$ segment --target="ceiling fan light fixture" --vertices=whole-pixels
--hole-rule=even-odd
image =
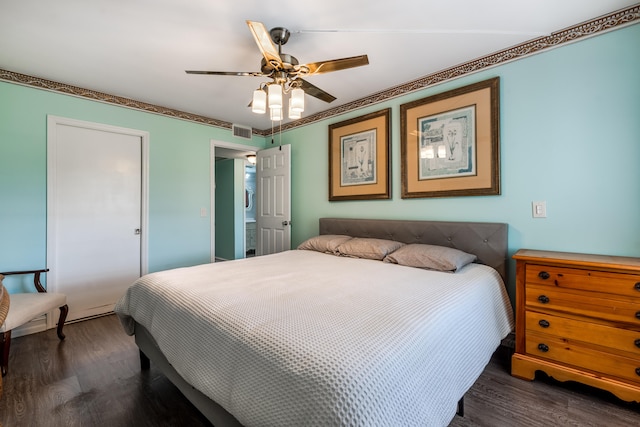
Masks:
[[[270,108],[270,119],[273,121],[279,121],[283,120],[283,112],[282,108],[271,108],[271,105]]]
[[[299,88],[295,88],[291,90],[291,96],[289,104],[291,113],[292,112],[300,113],[304,111],[304,96],[305,94],[303,89]]]
[[[268,99],[269,109],[273,111],[273,109],[278,109],[282,111],[283,105],[283,92],[282,87],[278,84],[268,84]]]
[[[252,107],[252,113],[263,114],[266,112],[267,100],[267,95],[265,91],[261,89],[256,89],[253,94]]]
[[[288,114],[288,118],[291,119],[300,119],[301,117],[301,111],[296,111],[292,108],[292,104],[290,101],[289,105]]]
[[[203,71],[187,70],[186,74],[197,74],[231,76],[266,77],[272,79],[271,83],[262,83],[259,90],[254,91],[251,108],[253,113],[264,114],[269,107],[271,119],[278,121],[282,120],[284,107],[283,94],[290,94],[288,109],[290,118],[299,117],[304,110],[304,93],[327,103],[333,102],[336,98],[330,94],[301,78],[370,64],[367,55],[362,55],[305,64],[300,64],[294,56],[282,52],[282,46],[287,43],[290,33],[286,28],[277,27],[268,32],[263,23],[255,21],[247,20],[246,22],[262,55],[260,72],[249,72]]]

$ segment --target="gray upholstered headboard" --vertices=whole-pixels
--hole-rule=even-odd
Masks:
[[[497,270],[506,284],[508,225],[503,223],[469,222],[426,221],[414,220],[387,220],[328,218],[319,218],[319,234],[338,234],[359,237],[379,238],[400,241],[404,243],[420,243],[451,247],[476,255],[479,263],[488,265]]]

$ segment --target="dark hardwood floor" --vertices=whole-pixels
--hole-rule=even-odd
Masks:
[[[65,325],[66,340],[60,343],[54,330],[14,339],[12,343],[9,373],[4,379],[4,395],[0,401],[0,424],[5,427],[34,426],[136,426],[211,426],[208,422],[153,365],[149,371],[140,371],[138,352],[132,337],[126,336],[115,315]],[[449,426],[478,426],[497,427],[532,426],[640,426],[640,406],[619,401],[607,393],[572,384],[561,384],[542,377],[531,383],[510,377],[505,362],[506,358],[498,352],[483,374],[465,397],[465,416],[454,418]]]

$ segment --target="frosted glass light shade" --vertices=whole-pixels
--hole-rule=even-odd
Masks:
[[[292,107],[292,101],[290,101],[289,104],[288,115],[289,119],[297,119],[301,118],[301,112],[299,111],[295,111]]]
[[[272,109],[276,108],[282,110],[283,106],[283,100],[282,87],[277,84],[269,84],[268,87],[268,100],[269,108]]]
[[[283,110],[280,108],[271,108],[270,106],[270,117],[272,121],[279,121],[283,120]]]
[[[296,112],[300,113],[304,111],[304,96],[305,94],[303,90],[299,88],[296,88],[291,91],[290,105],[290,109],[292,112]]]
[[[263,114],[266,112],[267,96],[266,92],[260,89],[256,89],[253,94],[252,109],[252,113]]]

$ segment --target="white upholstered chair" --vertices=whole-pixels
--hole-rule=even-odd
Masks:
[[[20,326],[40,316],[57,308],[61,309],[57,327],[57,334],[60,340],[64,340],[65,336],[62,331],[68,311],[68,307],[66,303],[66,295],[59,293],[48,293],[42,285],[40,281],[40,274],[48,271],[48,269],[42,270],[17,271],[0,273],[0,285],[3,278],[3,276],[33,274],[34,278],[33,283],[37,292],[14,293],[10,295],[10,303],[7,315],[4,322],[0,327],[0,348],[1,368],[2,376],[6,375],[8,368],[9,354],[12,329]]]

